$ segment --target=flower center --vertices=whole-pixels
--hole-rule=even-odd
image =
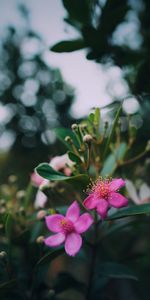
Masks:
[[[63,231],[65,232],[63,233],[72,233],[70,232],[74,231],[74,226],[72,222],[71,221],[64,218],[61,222],[61,226]]]
[[[109,183],[110,185],[110,181],[109,179],[103,180],[99,179],[94,183],[92,185],[92,189],[91,187],[90,193],[94,193],[97,198],[102,198],[107,200],[110,192]]]

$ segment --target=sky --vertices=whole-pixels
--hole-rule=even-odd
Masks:
[[[45,49],[43,55],[45,61],[52,67],[59,67],[65,81],[73,86],[75,89],[76,100],[72,108],[72,112],[75,117],[80,117],[88,113],[91,108],[97,106],[103,106],[111,102],[112,96],[123,97],[128,91],[128,85],[123,81],[121,68],[117,67],[111,67],[107,70],[99,64],[98,64],[93,61],[88,61],[85,56],[85,50],[78,51],[70,53],[66,53],[60,54],[49,51],[49,47],[58,42],[65,39],[72,39],[77,37],[77,32],[70,26],[65,24],[63,19],[66,15],[66,11],[63,7],[61,0],[0,0],[0,31],[1,33],[8,24],[16,24],[18,27],[22,25],[22,20],[17,10],[17,5],[22,3],[26,5],[30,12],[30,27],[41,35],[45,42]],[[107,89],[109,85],[109,94]]]

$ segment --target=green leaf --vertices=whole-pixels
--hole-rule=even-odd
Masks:
[[[11,279],[13,280],[10,280],[6,282],[0,284],[0,296],[1,294],[2,293],[6,292],[9,290],[7,289],[12,289],[17,283],[16,279]]]
[[[41,267],[41,266],[46,264],[50,264],[52,261],[53,260],[64,253],[64,248],[61,248],[57,249],[57,250],[46,253],[37,263],[35,267],[35,270],[37,267]]]
[[[69,157],[71,161],[72,161],[78,164],[81,164],[82,162],[81,158],[74,153],[70,151],[69,150],[68,155]]]
[[[83,185],[87,185],[89,180],[88,175],[85,174],[81,174],[73,176],[66,176],[62,173],[55,170],[47,163],[42,163],[36,167],[36,172],[41,176],[49,180],[58,181],[67,181],[67,182],[78,186],[81,182],[82,184]]]
[[[78,147],[79,147],[78,141],[77,140],[74,134],[70,129],[62,128],[57,128],[55,129],[54,130],[54,131],[56,135],[57,138],[67,146],[67,149],[68,147],[71,151],[72,149],[72,148],[65,140],[66,136],[69,136],[72,140],[75,146]]]
[[[117,165],[117,161],[122,160],[126,152],[127,148],[127,144],[123,142],[123,143],[120,144],[118,148],[114,150],[114,153],[110,154],[105,161],[102,169],[101,174],[103,176],[107,176],[113,174],[113,172],[114,172]]]
[[[110,262],[107,262],[99,264],[99,269],[98,274],[101,275],[112,278],[127,279],[138,280],[137,276],[135,275],[133,271],[129,270],[131,269],[121,264],[117,263]]]
[[[80,39],[75,39],[77,40],[63,41],[59,42],[51,47],[50,50],[54,52],[60,53],[65,52],[71,52],[82,49],[85,47],[84,40]]]
[[[9,215],[8,213],[5,224],[5,229],[6,235],[9,241],[11,239],[12,233],[12,229],[13,219],[10,213]]]
[[[120,106],[117,112],[113,123],[112,128],[108,137],[105,148],[103,154],[103,160],[107,154],[109,147],[110,144],[114,135],[115,129],[119,119],[120,114],[122,107],[123,106]]]
[[[99,126],[100,120],[100,109],[98,108],[95,109],[94,118],[94,124],[97,126]]]
[[[68,12],[70,18],[79,22],[83,23],[84,25],[88,23],[90,20],[90,10],[91,6],[89,0],[63,0],[63,4],[66,9]]]
[[[147,204],[143,204],[138,206],[135,205],[127,208],[121,209],[117,212],[106,219],[107,220],[113,220],[122,218],[132,216],[136,216],[144,214],[150,214],[150,205],[149,203],[145,203]]]
[[[93,124],[94,120],[94,113],[90,113],[88,117],[88,120],[91,121],[89,122]]]

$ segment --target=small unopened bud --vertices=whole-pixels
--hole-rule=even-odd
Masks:
[[[42,210],[39,210],[36,217],[37,217],[37,220],[41,220],[45,218],[44,217],[46,216],[46,211]]]
[[[3,259],[7,257],[7,253],[5,251],[1,251],[0,254],[0,259]]]
[[[5,206],[6,202],[4,199],[0,199],[0,206]]]
[[[40,236],[38,237],[37,237],[36,241],[38,244],[42,244],[44,241],[44,236]]]
[[[74,130],[78,129],[78,125],[76,124],[72,124],[71,129]]]
[[[8,177],[8,181],[11,183],[15,183],[17,181],[17,177],[15,175],[11,175]]]
[[[83,138],[83,142],[86,143],[90,143],[93,139],[93,138],[90,134],[86,134]]]
[[[80,124],[81,131],[83,128],[83,130],[87,128],[87,124],[83,123],[84,124]]]
[[[4,226],[1,222],[0,224],[0,229],[3,229],[4,227]]]
[[[49,298],[54,297],[55,293],[55,290],[54,289],[50,289],[48,292],[48,297],[51,297]]]
[[[25,214],[25,210],[24,207],[21,206],[19,209],[19,213],[23,214],[24,212]]]
[[[25,195],[25,191],[23,190],[21,190],[17,192],[16,195],[17,199],[22,199]]]
[[[65,139],[66,142],[71,142],[72,141],[70,137],[71,136],[66,136]]]
[[[0,210],[0,214],[4,214],[6,212],[6,208],[5,207],[1,207]]]
[[[150,151],[150,139],[147,143],[146,147],[146,151]]]

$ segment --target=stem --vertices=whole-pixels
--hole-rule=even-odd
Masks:
[[[92,254],[90,266],[89,278],[88,279],[88,284],[86,296],[86,300],[88,300],[92,299],[92,291],[93,279],[95,268],[96,261],[97,247],[97,235],[98,233],[97,228],[98,230],[97,216],[95,212],[95,220],[94,237],[94,244],[92,246]]]
[[[126,161],[120,163],[119,166],[122,166],[127,165],[134,162],[138,160],[146,155],[148,151],[144,151],[138,155],[137,156]]]

